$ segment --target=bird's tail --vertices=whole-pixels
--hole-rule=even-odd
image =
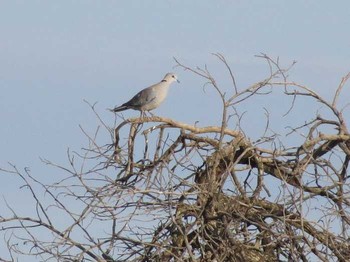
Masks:
[[[127,106],[122,105],[121,106],[113,108],[114,109],[107,109],[110,110],[112,112],[118,112],[123,111],[129,108],[125,107]]]

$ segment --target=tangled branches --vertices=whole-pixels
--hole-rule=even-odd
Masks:
[[[177,61],[178,66],[201,77],[217,92],[222,102],[221,126],[198,127],[158,116],[124,119],[113,131],[103,124],[113,137],[113,144],[98,145],[96,136],[89,137],[90,146],[82,157],[84,168],[77,169],[74,157],[70,157],[70,168],[59,167],[68,175],[61,181],[46,186],[35,179],[28,173],[24,174],[17,170],[8,171],[19,175],[31,191],[37,210],[37,217],[20,217],[12,207],[13,217],[1,217],[2,231],[13,232],[7,239],[8,248],[11,255],[25,252],[42,258],[63,261],[304,261],[348,261],[350,257],[349,231],[350,219],[349,213],[350,197],[348,166],[350,158],[350,137],[343,114],[343,110],[338,109],[338,99],[349,75],[342,80],[330,102],[307,87],[287,80],[288,69],[281,69],[279,62],[263,56],[271,70],[267,78],[242,90],[238,88],[231,69],[223,56],[216,55],[226,68],[231,79],[232,93],[230,97],[223,91],[207,69],[194,69],[183,65]],[[236,107],[256,96],[267,95],[276,88],[282,88],[284,96],[292,98],[292,109],[299,97],[307,97],[313,102],[321,103],[330,112],[327,116],[317,115],[300,126],[292,129],[293,134],[305,133],[289,147],[278,141],[278,135],[264,136],[254,142],[240,129],[230,129],[232,116],[237,115]],[[33,184],[41,186],[51,201],[41,200]],[[18,248],[24,241],[29,248]],[[42,238],[41,231],[51,233]]]

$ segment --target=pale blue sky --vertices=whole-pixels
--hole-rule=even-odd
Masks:
[[[242,88],[263,78],[267,72],[266,64],[253,56],[262,52],[281,59],[286,66],[294,60],[299,61],[291,73],[292,79],[308,85],[322,94],[328,96],[333,93],[340,80],[350,69],[350,1],[231,1],[227,0],[209,1],[159,1],[12,1],[0,1],[0,89],[1,93],[0,114],[0,167],[6,167],[8,161],[21,167],[30,167],[36,177],[47,180],[53,172],[40,162],[39,157],[47,158],[62,164],[66,163],[66,151],[68,147],[78,150],[87,143],[78,126],[80,124],[88,130],[94,130],[97,124],[96,119],[82,99],[97,103],[97,109],[104,119],[113,126],[114,115],[104,109],[124,102],[140,89],[160,80],[167,71],[176,71],[182,84],[172,86],[168,100],[154,113],[181,121],[193,123],[198,120],[200,125],[218,124],[219,119],[219,101],[213,92],[203,92],[201,79],[189,73],[174,67],[173,56],[191,66],[202,66],[206,63],[222,80],[226,75],[220,70],[221,66],[210,53],[217,52],[224,54],[235,72],[238,84]],[[16,199],[21,202],[16,178],[1,174],[1,190],[7,199]],[[349,91],[344,91],[343,102],[349,99]],[[130,111],[125,116],[136,116],[138,112]]]

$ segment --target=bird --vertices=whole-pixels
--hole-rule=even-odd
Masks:
[[[167,73],[161,81],[144,89],[139,92],[127,102],[119,106],[117,106],[113,109],[109,109],[113,112],[118,112],[130,109],[141,111],[141,115],[144,115],[145,111],[150,111],[157,108],[165,99],[167,95],[169,87],[175,81],[179,83],[181,82],[178,79],[176,74],[172,73]]]

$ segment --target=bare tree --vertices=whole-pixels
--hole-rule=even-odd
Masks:
[[[28,172],[17,170],[15,166],[4,171],[18,175],[34,201],[35,216],[20,216],[15,207],[7,205],[11,216],[1,216],[1,226],[9,252],[2,260],[13,261],[21,254],[32,256],[41,261],[276,261],[350,261],[349,226],[350,220],[349,211],[350,199],[348,166],[350,158],[350,137],[343,114],[343,108],[339,108],[338,101],[350,73],[343,78],[331,99],[325,99],[308,87],[288,80],[288,71],[291,67],[281,68],[279,61],[264,55],[259,56],[268,63],[270,73],[266,79],[242,89],[237,86],[233,72],[223,56],[215,53],[216,58],[224,65],[231,80],[231,93],[224,92],[207,68],[191,68],[176,61],[179,68],[198,76],[219,95],[222,105],[221,126],[200,127],[157,116],[118,120],[116,127],[112,129],[101,119],[94,106],[90,106],[102,123],[92,136],[82,129],[89,141],[89,146],[80,153],[68,152],[69,166],[63,167],[47,160],[44,162],[62,170],[62,179],[47,185],[39,181]],[[236,110],[238,106],[260,96],[268,97],[275,89],[282,90],[280,98],[291,104],[288,114],[297,107],[297,99],[307,99],[308,103],[321,104],[327,114],[314,114],[313,119],[306,119],[302,125],[290,127],[286,136],[294,136],[291,145],[284,144],[282,135],[269,132],[269,116],[267,111],[266,133],[252,142],[240,124],[242,115]],[[111,142],[101,143],[101,137],[110,136]],[[230,128],[233,122],[238,123],[235,129]]]

